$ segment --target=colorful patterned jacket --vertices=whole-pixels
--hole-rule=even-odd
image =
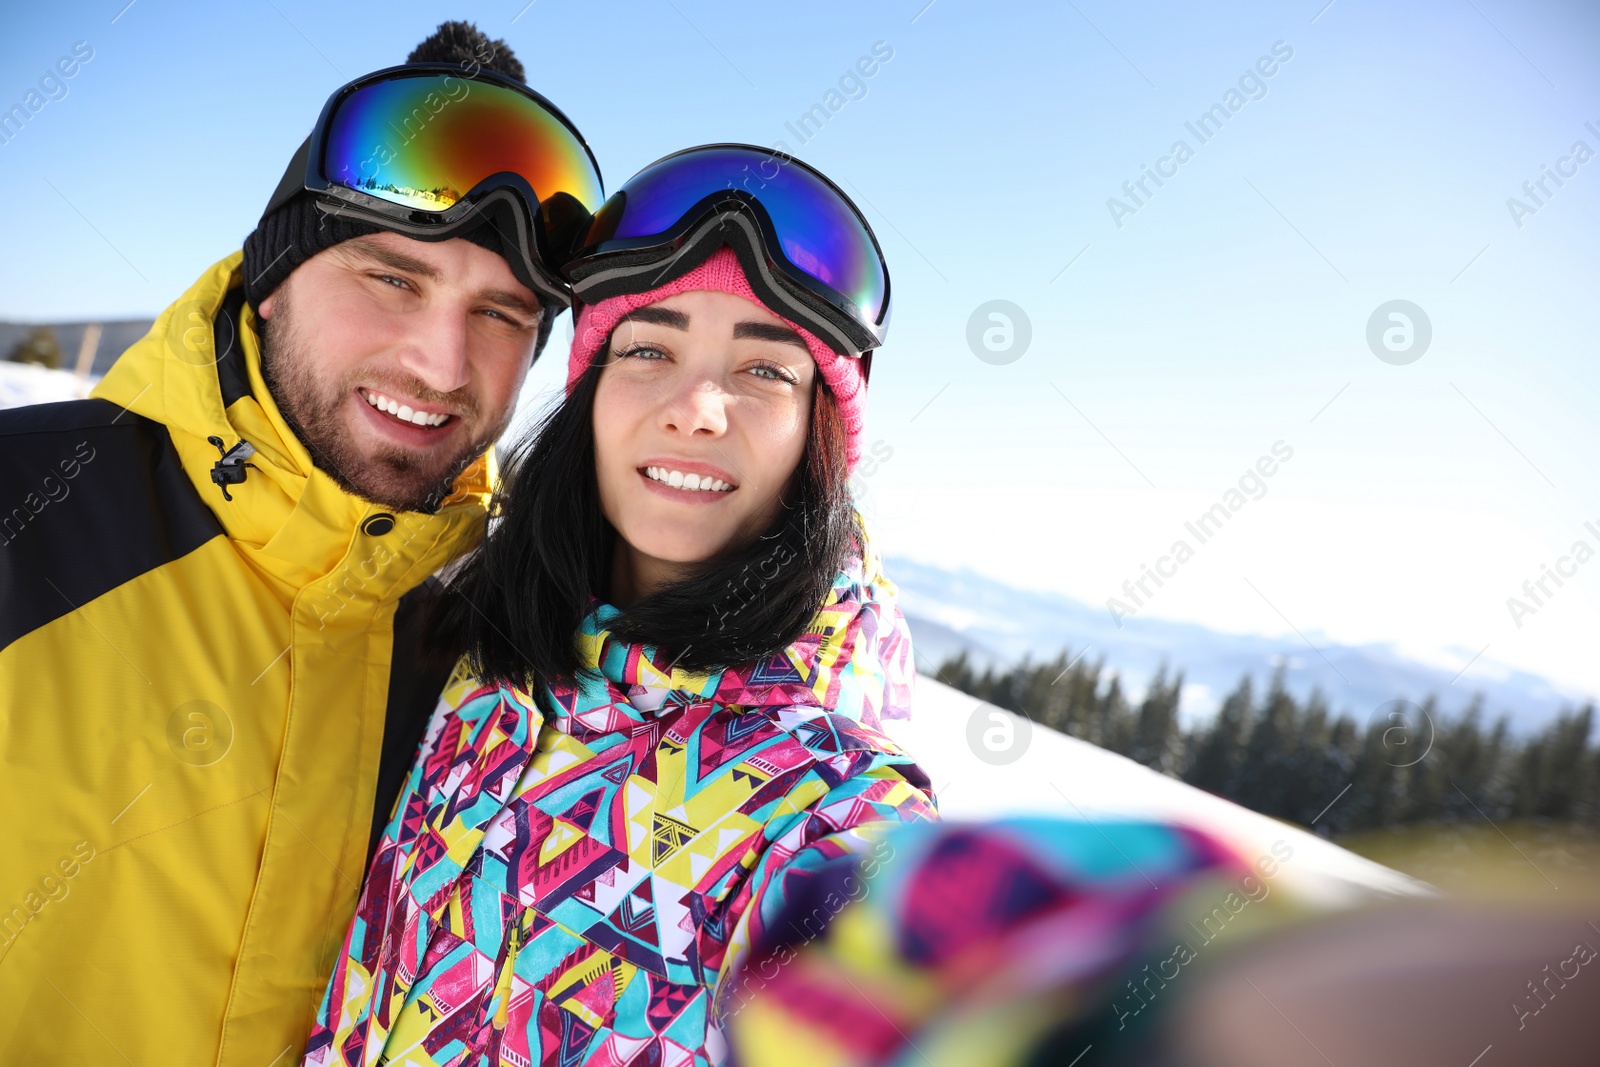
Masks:
[[[928,779],[878,728],[880,718],[907,715],[914,679],[909,634],[871,548],[840,575],[807,634],[783,652],[749,666],[707,674],[676,671],[655,650],[615,641],[606,628],[618,609],[596,602],[581,629],[580,646],[591,673],[546,691],[559,713],[548,719],[525,690],[481,684],[459,669],[447,687],[378,851],[307,1048],[306,1064],[527,1065],[531,1064],[719,1064],[728,1048],[712,1008],[713,996],[786,904],[808,892],[813,873],[868,854],[889,826],[936,818]]]

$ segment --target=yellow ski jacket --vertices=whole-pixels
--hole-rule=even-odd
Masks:
[[[253,311],[243,302],[239,252],[210,268],[113,367],[88,400],[0,411],[0,1063],[121,1063],[266,1067],[297,1062],[357,900],[375,819],[384,822],[448,670],[421,670],[413,647],[422,582],[482,537],[493,459],[487,455],[464,474],[437,512],[392,514],[338,488],[289,429],[262,381]],[[255,448],[245,468],[218,462],[243,439]]]

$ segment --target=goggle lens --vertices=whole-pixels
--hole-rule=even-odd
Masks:
[[[568,193],[592,213],[603,199],[601,180],[584,146],[567,126],[532,98],[502,86],[447,73],[388,79],[355,89],[341,101],[329,122],[322,157],[322,178],[400,205],[436,212],[445,211],[485,178],[507,170],[524,178],[543,202],[558,192]]]

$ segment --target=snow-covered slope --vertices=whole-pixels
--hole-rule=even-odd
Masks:
[[[1126,758],[1003,711],[931,679],[919,677],[913,719],[886,723],[887,732],[913,755],[932,778],[942,814],[948,819],[976,819],[1023,813],[1092,818],[1147,818],[1182,821],[1208,830],[1240,847],[1250,859],[1277,855],[1280,860],[1287,845],[1293,856],[1282,863],[1273,883],[1316,903],[1331,906],[1351,905],[1375,894],[1417,895],[1432,892],[1424,883],[1358,856],[1297,827],[1269,818],[1150,770]],[[995,759],[1021,748],[1021,754],[1008,764],[996,765],[979,758],[980,750]]]
[[[86,398],[96,379],[79,377],[69,372],[49,369],[40,366],[0,360],[0,409]]]

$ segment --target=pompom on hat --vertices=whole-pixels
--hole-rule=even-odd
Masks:
[[[776,313],[755,295],[732,249],[724,245],[699,266],[661,286],[643,293],[614,296],[582,307],[576,319],[566,384],[569,396],[598,353],[607,345],[610,335],[622,318],[633,311],[688,291],[720,291],[741,297],[773,313],[803,339],[837,407],[846,436],[847,465],[853,470],[860,458],[866,394],[862,359],[839,354],[809,331]]]

